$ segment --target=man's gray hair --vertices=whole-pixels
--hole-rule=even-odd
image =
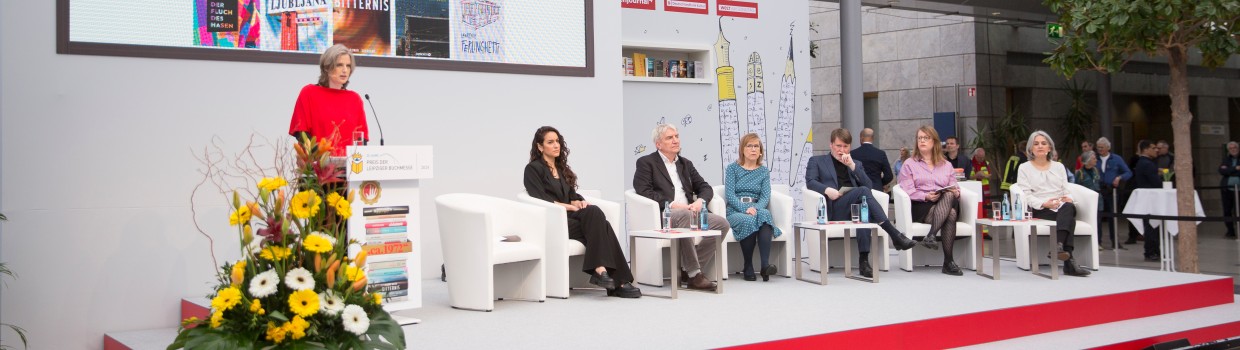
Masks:
[[[1106,146],[1106,147],[1110,147],[1112,146],[1110,140],[1105,137],[1100,137],[1095,144],[1099,147]]]
[[[1082,165],[1088,162],[1088,160],[1097,158],[1095,152],[1091,151],[1086,151],[1081,154],[1081,163]]]
[[[652,133],[652,139],[655,144],[657,144],[661,138],[664,133],[669,130],[678,131],[678,128],[674,124],[668,123],[658,124],[654,129]]]
[[[1058,154],[1055,148],[1055,143],[1048,133],[1042,130],[1037,130],[1032,132],[1027,141],[1026,146],[1025,153],[1032,161],[1033,157],[1032,149],[1034,141],[1037,136],[1043,136],[1048,142],[1050,149],[1048,153],[1048,160],[1058,160]]]

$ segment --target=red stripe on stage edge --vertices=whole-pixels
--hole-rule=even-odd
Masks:
[[[1234,302],[1232,281],[1229,277],[1214,280],[1143,290],[987,311],[844,331],[730,347],[728,349],[843,348],[943,349],[979,344],[1068,329],[1164,314],[1230,303]],[[963,329],[974,331],[943,332],[942,329]]]
[[[1240,336],[1240,321],[1228,323],[1173,333],[1150,337],[1094,348],[1096,350],[1141,349],[1156,344],[1179,339],[1188,339],[1190,344],[1199,344],[1233,337]]]
[[[707,0],[664,0],[664,10],[670,12],[676,12],[696,14],[709,14],[709,5]]]
[[[109,336],[105,334],[103,344],[103,350],[132,350],[131,348],[123,344]]]

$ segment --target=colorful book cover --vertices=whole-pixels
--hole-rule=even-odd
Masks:
[[[404,242],[397,241],[393,242],[371,243],[364,244],[362,248],[370,256],[375,256],[387,254],[407,253],[412,251],[412,243],[407,241]]]
[[[372,283],[388,283],[405,281],[409,280],[407,275],[373,275],[375,276],[368,275],[367,280]]]
[[[365,233],[369,235],[374,234],[402,233],[407,232],[407,227],[403,226],[399,226],[395,227],[373,228],[366,228]]]
[[[391,38],[392,7],[391,0],[334,0],[333,15],[333,42],[337,44],[343,44],[358,54],[373,55],[391,55],[392,51]]]
[[[264,22],[261,28],[261,34],[260,46],[263,50],[278,51],[322,52],[328,47],[329,31],[331,20],[330,16],[331,4],[326,0],[268,0],[262,2]]]
[[[370,262],[366,265],[373,270],[378,269],[401,268],[405,268],[407,264],[406,260],[391,260],[393,261]]]
[[[399,227],[407,226],[407,222],[403,220],[390,221],[386,222],[376,222],[371,220],[367,220],[365,224],[365,228],[376,228]]]
[[[451,36],[450,29],[450,0],[395,0],[395,55],[400,56],[405,56],[427,58],[449,58],[451,50],[450,45]]]
[[[365,236],[365,241],[369,243],[380,243],[392,241],[403,241],[408,240],[408,233],[393,233],[391,234],[369,234]]]
[[[505,36],[503,16],[503,0],[452,0],[457,4],[453,18],[453,36],[457,45],[453,57],[465,61],[500,62],[506,62],[505,47]]]
[[[387,207],[369,207],[363,208],[363,216],[369,217],[374,216],[385,216],[397,214],[408,214],[410,210],[408,206],[389,206]]]
[[[404,267],[386,268],[375,268],[372,266],[370,271],[366,274],[369,276],[397,276],[395,275],[403,276],[407,275],[407,271]],[[377,281],[371,281],[374,282],[379,282]]]
[[[395,282],[373,283],[368,284],[368,290],[375,292],[383,292],[397,290],[408,290],[408,281],[407,280],[403,281]]]
[[[194,46],[232,47],[241,48],[258,48],[261,34],[260,27],[260,5],[258,0],[195,0],[195,9],[194,26],[195,30],[194,41]]]

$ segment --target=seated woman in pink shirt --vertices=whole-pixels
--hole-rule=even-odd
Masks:
[[[900,171],[898,183],[910,197],[912,220],[931,225],[930,231],[921,243],[931,249],[938,249],[938,244],[935,240],[935,235],[941,232],[944,258],[942,270],[944,274],[959,276],[964,275],[953,259],[953,245],[956,234],[956,223],[959,212],[959,190],[952,166],[944,156],[938,134],[933,127],[927,125],[919,128],[916,134],[916,150],[910,159],[904,162]]]

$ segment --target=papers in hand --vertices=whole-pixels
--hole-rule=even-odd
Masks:
[[[948,190],[959,187],[957,186],[959,185],[950,185],[952,186],[948,186],[944,187],[934,190],[935,193],[941,193]]]
[[[520,242],[521,238],[519,236],[515,235],[507,235],[505,236],[499,236],[497,237],[497,241],[502,242]]]
[[[854,187],[842,187],[837,191],[842,195],[854,189]]]

